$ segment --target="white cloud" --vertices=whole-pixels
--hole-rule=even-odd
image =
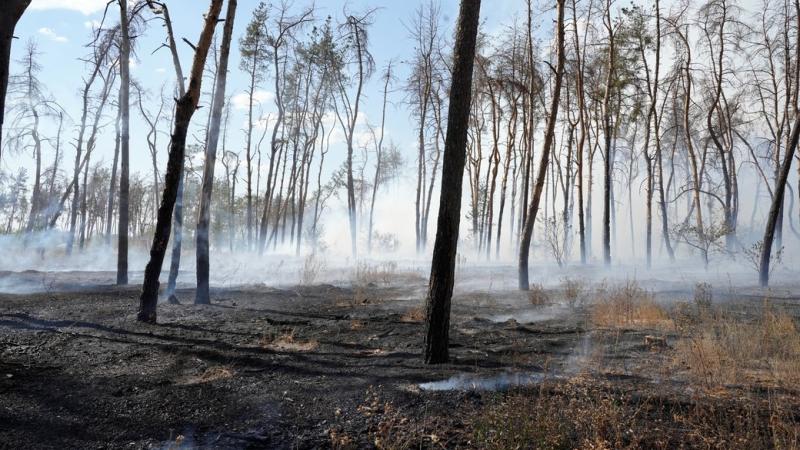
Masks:
[[[41,10],[64,9],[77,11],[85,15],[87,15],[104,10],[107,2],[106,0],[33,0],[30,7],[33,10]]]
[[[38,30],[38,33],[53,41],[63,43],[69,41],[66,37],[58,35],[55,30],[47,27],[43,27]]]
[[[274,94],[264,90],[256,90],[254,94],[254,105],[260,104],[265,105],[274,102]],[[244,110],[248,108],[249,97],[247,93],[240,93],[232,97],[231,102],[235,109]]]
[[[162,74],[166,73],[166,69],[162,67],[158,67],[160,68],[156,68],[155,71],[156,72],[160,74]]]
[[[95,29],[100,27],[101,23],[99,20],[93,19],[95,20],[89,20],[84,22],[84,27],[88,29]]]

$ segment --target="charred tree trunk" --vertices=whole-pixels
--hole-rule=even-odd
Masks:
[[[558,15],[557,28],[557,65],[549,115],[547,121],[541,157],[533,193],[524,225],[523,235],[520,243],[518,271],[519,290],[529,290],[529,279],[528,266],[530,249],[534,225],[547,173],[547,168],[550,158],[550,152],[553,145],[555,133],[555,125],[557,121],[565,62],[565,53],[564,6],[565,0],[557,0]]]
[[[211,116],[204,168],[199,215],[196,234],[196,256],[197,284],[195,304],[210,304],[209,281],[210,276],[209,249],[209,234],[215,163],[220,132],[225,95],[228,64],[237,0],[228,0],[227,10],[220,49],[220,60],[216,80],[215,94],[212,103]]]
[[[475,50],[479,23],[480,0],[462,0],[458,22],[454,55],[447,130],[444,153],[443,170],[437,231],[434,245],[429,290],[426,302],[426,333],[424,343],[424,361],[429,364],[444,363],[448,361],[450,307],[455,273],[455,263],[460,225],[463,173],[465,164],[468,128],[472,93],[472,80]]]
[[[145,269],[139,310],[137,319],[142,322],[155,323],[159,284],[159,278],[170,235],[172,214],[182,173],[187,132],[192,117],[197,107],[200,95],[203,71],[216,24],[222,5],[222,0],[211,0],[209,10],[205,17],[205,23],[196,48],[187,92],[177,102],[175,113],[175,120],[164,184],[164,189],[159,210],[149,261]]]
[[[129,99],[130,91],[130,75],[129,71],[130,55],[130,40],[129,33],[127,0],[119,0],[120,10],[120,27],[121,33],[120,58],[120,94],[119,98],[121,111],[120,116],[120,181],[118,235],[117,285],[128,285],[128,242],[129,220],[129,151],[130,137],[129,133],[130,117]]]
[[[614,40],[613,25],[611,21],[611,4],[609,0],[606,5],[606,15],[605,20],[609,38],[609,48],[605,92],[603,99],[603,118],[605,149],[604,162],[604,198],[603,221],[603,259],[606,266],[611,265],[611,232],[610,228],[611,220],[612,171],[613,151],[612,146],[613,130],[611,119],[610,101],[614,82],[615,44]]]
[[[776,184],[762,244],[759,273],[759,280],[762,287],[767,287],[769,283],[770,269],[773,241],[774,240],[778,221],[784,200],[784,196],[792,161],[798,144],[798,139],[800,136],[800,114],[795,119],[783,164]]]

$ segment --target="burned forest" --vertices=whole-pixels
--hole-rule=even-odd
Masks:
[[[800,0],[411,0],[289,1],[269,0],[3,0],[0,5],[0,448],[272,449],[449,448],[500,449],[800,449],[800,30]]]

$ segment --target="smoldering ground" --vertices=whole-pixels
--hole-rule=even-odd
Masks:
[[[345,266],[331,254],[297,257],[289,253],[283,257],[219,256],[210,306],[193,306],[192,269],[181,271],[177,305],[160,303],[158,326],[135,323],[138,286],[113,287],[113,272],[52,270],[3,272],[3,278],[18,291],[0,297],[0,388],[2,395],[2,441],[14,445],[41,447],[129,446],[162,448],[204,446],[223,448],[270,447],[460,446],[489,447],[498,437],[484,432],[499,427],[498,417],[510,417],[513,427],[527,427],[513,411],[524,410],[528,421],[547,415],[563,418],[574,438],[612,439],[619,429],[585,430],[578,408],[565,418],[551,408],[556,401],[564,408],[604,407],[611,400],[620,423],[629,423],[637,437],[621,433],[619,443],[667,447],[692,441],[702,428],[704,438],[720,443],[735,437],[757,447],[774,445],[772,435],[795,443],[785,430],[795,429],[800,405],[789,370],[800,358],[790,346],[798,332],[779,318],[800,316],[794,293],[798,288],[786,274],[772,291],[755,287],[751,271],[733,266],[707,271],[684,264],[643,271],[638,268],[535,265],[531,269],[533,288],[528,294],[517,290],[514,266],[473,262],[462,256],[458,267],[451,325],[451,364],[424,366],[420,357],[427,276],[424,260],[364,260]],[[736,370],[753,375],[739,379],[725,371],[725,345],[695,330],[712,329],[729,340],[744,333],[785,340],[790,345],[762,358],[736,362]],[[752,418],[739,436],[706,430],[704,421],[736,412]],[[650,429],[654,419],[668,425],[658,433]],[[644,422],[635,413],[646,407],[650,418]],[[691,410],[716,414],[703,418],[687,414]],[[702,360],[693,344],[702,345]]]

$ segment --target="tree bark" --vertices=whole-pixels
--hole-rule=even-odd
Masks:
[[[565,62],[565,57],[564,0],[557,0],[558,17],[556,35],[557,33],[557,64],[553,91],[543,144],[542,152],[533,193],[524,225],[523,235],[520,243],[518,271],[519,290],[529,290],[529,275],[528,270],[530,249],[534,225],[546,177],[551,148],[555,138],[555,126],[558,114]]]
[[[119,98],[121,111],[120,116],[120,182],[119,205],[117,270],[117,285],[128,285],[128,242],[129,220],[129,153],[130,135],[129,131],[130,119],[129,107],[130,81],[129,65],[130,59],[130,40],[129,33],[127,0],[119,0],[120,8],[120,27],[121,33],[120,58],[120,94]]]
[[[222,0],[211,0],[209,10],[205,17],[205,23],[196,48],[187,92],[176,102],[175,121],[164,184],[164,188],[155,229],[154,237],[150,253],[150,260],[145,269],[144,280],[140,297],[140,304],[137,320],[155,324],[159,284],[159,278],[170,235],[172,215],[177,196],[177,192],[183,170],[185,147],[189,124],[198,104],[201,91],[202,77],[209,49],[222,5]]]
[[[465,164],[468,128],[472,93],[472,80],[475,51],[479,22],[480,0],[462,0],[459,15],[455,45],[447,129],[445,144],[438,223],[433,252],[429,290],[426,302],[426,333],[424,341],[424,361],[429,364],[444,363],[448,361],[450,307],[455,273],[455,263],[460,225],[463,173]]]
[[[228,4],[220,49],[220,61],[216,81],[215,95],[212,104],[211,116],[204,168],[199,215],[196,234],[197,286],[195,304],[210,304],[209,281],[210,276],[209,249],[209,229],[215,165],[224,104],[229,55],[236,9],[237,0],[228,0]]]
[[[774,191],[772,202],[762,243],[762,249],[760,261],[759,280],[762,287],[769,286],[770,266],[773,242],[775,235],[778,220],[782,208],[787,181],[798,143],[798,139],[800,136],[800,115],[797,115],[795,119],[784,159]]]

